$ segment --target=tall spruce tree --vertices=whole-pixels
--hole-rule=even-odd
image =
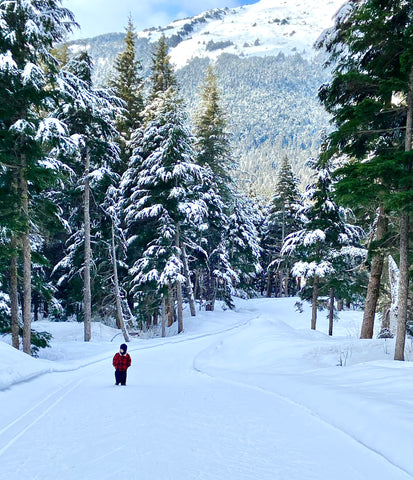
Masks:
[[[182,285],[190,280],[185,259],[185,244],[188,228],[195,222],[199,211],[202,217],[202,202],[196,202],[195,186],[200,183],[202,169],[193,162],[193,151],[192,142],[182,101],[179,96],[176,81],[167,51],[166,39],[162,36],[157,45],[153,56],[150,82],[151,96],[144,113],[143,126],[133,133],[131,143],[133,154],[121,182],[122,208],[128,244],[128,261],[130,272],[131,293],[135,301],[139,300],[140,314],[146,320],[157,319],[163,298],[168,309],[169,324],[173,321],[174,312],[173,303],[177,299],[178,332],[183,330],[182,309]]]
[[[186,281],[182,253],[182,247],[186,234],[186,230],[203,209],[202,204],[197,201],[192,188],[202,180],[202,169],[193,162],[193,153],[190,135],[183,107],[176,90],[172,87],[165,92],[159,92],[151,105],[152,109],[142,137],[137,144],[128,170],[125,174],[122,183],[122,190],[124,194],[124,208],[129,244],[139,243],[138,251],[143,251],[135,260],[131,270],[132,277],[133,292],[142,305],[147,307],[147,314],[156,315],[161,305],[162,295],[170,301],[176,296],[178,312],[178,334],[183,330],[182,307],[182,286]],[[137,238],[132,232],[138,230],[143,233]],[[138,165],[138,176],[134,168],[135,161]]]
[[[208,216],[206,227],[198,244],[203,248],[198,249],[197,256],[201,262],[201,273],[199,282],[202,287],[199,292],[206,305],[206,310],[214,310],[215,301],[217,297],[225,300],[231,305],[229,294],[236,280],[235,272],[231,267],[228,245],[231,209],[234,203],[233,185],[231,181],[230,169],[234,166],[230,155],[230,137],[226,130],[227,126],[224,112],[220,103],[220,95],[217,79],[213,69],[209,67],[206,72],[205,81],[201,91],[201,102],[195,120],[195,136],[196,162],[207,170],[208,174],[201,188],[200,192],[207,207]]]
[[[12,0],[0,2],[0,95],[2,100],[0,107],[0,159],[3,166],[1,173],[3,177],[8,177],[7,197],[10,215],[6,226],[9,245],[11,273],[10,284],[10,294],[12,306],[13,345],[19,347],[16,341],[17,311],[17,278],[23,278],[23,316],[23,350],[29,354],[31,350],[32,266],[32,254],[31,235],[34,226],[35,190],[44,188],[44,182],[50,184],[57,175],[56,163],[46,161],[52,143],[57,144],[65,135],[64,126],[55,119],[49,117],[59,96],[59,84],[57,83],[58,63],[51,53],[53,44],[62,41],[67,33],[75,26],[73,15],[70,11],[60,6],[61,1],[26,1]],[[23,272],[21,276],[17,274],[19,253],[21,255]]]
[[[206,71],[204,83],[201,92],[201,102],[195,120],[195,131],[197,154],[197,163],[203,166],[207,166],[212,170],[216,182],[224,199],[229,198],[231,194],[229,189],[232,181],[230,171],[234,168],[235,164],[231,156],[230,143],[230,136],[227,129],[227,121],[225,112],[221,105],[221,95],[218,84],[218,80],[213,67],[209,66]]]
[[[319,306],[319,296],[328,294],[332,288],[337,287],[336,279],[340,276],[342,281],[347,280],[341,288],[350,296],[350,290],[351,278],[345,273],[352,270],[364,260],[365,252],[360,246],[361,229],[347,222],[345,210],[341,208],[334,202],[332,190],[333,185],[329,166],[319,162],[313,165],[316,170],[316,179],[314,185],[309,186],[307,190],[307,197],[308,203],[303,206],[304,225],[302,229],[287,236],[281,252],[284,255],[296,255],[300,260],[296,261],[292,269],[292,275],[306,279],[307,285],[299,292],[303,299],[311,299],[312,305],[312,313],[311,328],[316,329],[317,310]]]
[[[412,2],[383,0],[369,0],[365,2],[350,1],[347,9],[338,16],[336,27],[320,42],[330,53],[331,62],[336,62],[333,72],[333,80],[321,89],[320,98],[333,117],[337,129],[330,135],[325,153],[328,157],[345,154],[352,160],[340,170],[340,184],[362,203],[369,203],[375,199],[377,208],[383,208],[386,213],[397,212],[400,224],[400,249],[399,327],[396,343],[395,359],[404,360],[405,325],[406,321],[409,272],[409,217],[413,203],[411,178],[412,162],[411,128],[413,111],[413,22],[413,7]],[[368,190],[362,189],[368,183]]]
[[[255,295],[257,282],[262,270],[261,263],[261,256],[260,239],[257,227],[261,221],[260,215],[251,199],[242,194],[234,195],[231,214],[229,218],[228,242],[229,258],[231,268],[235,273],[236,282],[234,284],[237,295],[242,297]]]
[[[285,238],[291,233],[300,229],[300,221],[297,213],[302,205],[302,201],[300,193],[298,189],[299,182],[292,170],[290,162],[287,156],[285,156],[280,169],[274,195],[270,203],[268,214],[264,222],[262,229],[262,243],[264,268],[266,272],[267,280],[266,295],[270,297],[275,284],[276,295],[284,294],[289,296],[289,290],[290,279],[289,272],[292,266],[293,257],[282,257],[280,254]]]
[[[169,48],[167,44],[165,35],[162,35],[156,45],[152,57],[150,81],[150,98],[151,100],[155,98],[159,92],[166,92],[171,87],[177,88],[177,82],[173,66],[172,66],[168,52]]]
[[[56,268],[56,271],[63,266],[69,265],[72,274],[81,274],[83,286],[83,302],[84,340],[88,342],[91,338],[92,299],[91,278],[92,256],[92,240],[93,232],[102,239],[102,220],[108,220],[100,208],[99,203],[104,201],[106,188],[114,181],[111,166],[117,162],[119,150],[114,140],[117,134],[114,123],[121,104],[119,99],[106,89],[95,88],[92,83],[92,62],[87,52],[82,52],[68,63],[65,73],[65,81],[73,87],[67,94],[66,104],[62,105],[59,115],[67,124],[75,146],[74,154],[69,160],[75,175],[71,188],[75,190],[74,194],[81,192],[83,197],[77,196],[78,203],[70,205],[70,209],[73,233],[68,245],[68,254]],[[77,265],[76,258],[80,261],[79,248],[83,250],[83,266]],[[92,218],[91,211],[95,213]],[[91,195],[92,190],[95,195]]]
[[[143,93],[142,64],[136,57],[136,46],[135,48],[136,35],[132,19],[129,19],[124,40],[125,48],[123,52],[119,53],[114,62],[114,73],[109,82],[109,86],[113,89],[116,96],[124,101],[124,109],[122,114],[118,115],[116,122],[116,127],[119,133],[119,142],[121,149],[120,156],[121,160],[121,164],[117,170],[121,175],[126,169],[131,152],[128,146],[132,133],[138,129],[141,125],[144,106]]]

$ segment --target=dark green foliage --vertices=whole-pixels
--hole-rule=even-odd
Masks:
[[[65,242],[64,249],[55,261],[54,275],[59,274],[59,296],[62,300],[67,315],[75,314],[79,320],[82,316],[81,302],[82,298],[82,281],[84,258],[84,191],[86,155],[90,160],[90,169],[88,179],[92,194],[90,206],[92,249],[94,261],[91,271],[92,294],[94,313],[104,316],[108,313],[106,300],[109,294],[106,278],[111,275],[109,257],[111,233],[111,220],[102,208],[108,188],[117,182],[118,177],[113,171],[113,166],[119,165],[119,146],[113,141],[117,135],[115,119],[120,110],[122,102],[108,89],[94,87],[92,80],[93,63],[87,53],[83,52],[70,60],[66,67],[65,78],[71,88],[68,92],[66,102],[57,113],[60,118],[65,121],[71,134],[76,140],[75,148],[67,155],[66,160],[75,174],[67,179],[64,189],[57,197],[66,218],[68,231],[65,238],[60,238],[59,242]],[[109,311],[113,313],[113,308],[109,306]]]
[[[200,283],[202,287],[199,291],[198,297],[206,302],[206,309],[213,310],[216,298],[225,300],[228,306],[232,306],[230,290],[236,282],[236,274],[230,266],[228,246],[231,209],[234,201],[233,194],[233,186],[230,173],[232,165],[229,143],[230,138],[226,130],[226,119],[220,103],[220,94],[216,76],[212,68],[207,68],[205,79],[201,92],[201,102],[198,109],[195,121],[195,161],[207,171],[199,192],[206,206],[207,216],[207,227],[201,232],[201,236],[197,243],[198,247],[198,257],[202,262],[199,267],[202,271]]]
[[[298,180],[294,175],[288,158],[285,156],[279,173],[274,195],[268,209],[268,212],[262,227],[262,237],[261,244],[263,252],[263,266],[266,276],[266,292],[267,296],[271,296],[273,289],[277,295],[286,295],[295,294],[295,290],[293,281],[289,276],[289,272],[295,260],[295,256],[282,257],[280,254],[285,238],[293,232],[301,229],[301,222],[298,213],[302,205],[302,199],[298,189]]]
[[[412,27],[413,9],[411,2],[383,0],[370,0],[361,4],[350,2],[353,7],[351,13],[335,26],[336,36],[327,37],[323,44],[331,53],[330,59],[335,66],[332,80],[320,89],[320,98],[327,111],[333,115],[335,129],[324,146],[324,158],[345,154],[350,159],[336,173],[338,180],[337,193],[343,201],[352,206],[358,203],[367,206],[382,204],[389,211],[398,210],[412,204],[413,181],[409,172],[412,161],[412,152],[405,153],[405,130],[406,120],[405,97],[408,87],[408,76],[410,71],[413,31]]]
[[[151,92],[151,99],[156,97],[157,93],[166,91],[171,87],[176,88],[177,84],[176,78],[173,67],[170,61],[170,57],[168,54],[168,47],[165,36],[162,35],[155,47],[155,50],[152,56],[151,74],[150,78]]]
[[[38,353],[41,348],[46,348],[50,347],[50,342],[53,338],[51,334],[47,332],[40,332],[33,330],[31,332],[31,343],[32,345],[31,350],[32,356],[37,357]]]
[[[304,228],[287,236],[282,251],[283,255],[294,255],[296,261],[292,270],[294,276],[305,278],[307,282],[306,287],[299,293],[302,298],[309,299],[313,292],[312,288],[315,280],[320,295],[327,295],[332,287],[337,293],[337,298],[348,299],[356,298],[360,293],[356,287],[358,275],[357,268],[364,259],[366,252],[361,247],[360,242],[362,234],[361,228],[348,223],[349,212],[340,207],[334,202],[333,193],[333,183],[328,165],[322,166],[319,162],[312,165],[316,170],[316,179],[314,185],[308,187],[307,203],[302,210]],[[361,279],[366,280],[362,274]]]
[[[135,46],[136,36],[133,23],[131,19],[129,19],[124,40],[125,48],[123,52],[119,53],[114,62],[114,73],[109,81],[109,86],[113,89],[116,96],[124,101],[124,111],[116,118],[116,127],[119,133],[118,139],[121,150],[120,154],[121,160],[121,165],[117,168],[117,172],[121,174],[126,170],[128,161],[131,154],[128,144],[132,134],[135,130],[141,126],[142,120],[142,113],[144,108],[143,91],[142,67],[141,63],[136,57],[136,50]]]

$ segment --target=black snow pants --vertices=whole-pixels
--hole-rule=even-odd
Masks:
[[[126,383],[127,371],[123,371],[115,370],[115,375],[116,385],[120,384],[122,385],[126,385]]]

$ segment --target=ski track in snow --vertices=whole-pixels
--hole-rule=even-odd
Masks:
[[[205,350],[200,352],[194,359],[193,366],[194,370],[200,374],[228,384],[240,386],[250,389],[255,390],[274,397],[295,407],[301,409],[309,415],[314,417],[331,428],[340,432],[347,436],[352,440],[362,447],[365,448],[383,459],[398,470],[406,474],[411,478],[412,478],[409,472],[393,462],[379,451],[367,445],[345,430],[333,424],[324,418],[318,413],[311,409],[307,406],[285,396],[259,386],[249,384],[244,382],[231,380],[221,377],[217,374],[212,374],[202,370],[202,367],[197,366],[197,359],[201,357],[205,352],[219,345],[220,341],[214,345],[210,345]],[[242,326],[247,326],[247,323]]]
[[[210,356],[225,340],[250,327],[253,322],[263,316],[251,309],[241,322],[221,330],[183,337],[169,337],[156,344],[130,347],[133,362],[126,389],[107,385],[110,354],[72,369],[65,367],[64,371],[48,374],[20,384],[2,393],[10,396],[12,401],[25,395],[26,410],[22,414],[15,411],[0,429],[0,479],[15,480],[53,479],[110,480],[127,474],[131,480],[219,480],[323,480],[334,475],[335,480],[407,480],[413,478],[407,471],[341,428],[335,425],[307,406],[277,392],[246,382],[225,378],[218,369],[205,368],[201,358]]]
[[[30,429],[34,426],[63,400],[65,397],[79,386],[83,379],[80,380],[69,382],[68,385],[53,392],[29,410],[0,430],[0,438],[8,430],[16,425],[20,428],[19,429],[18,433],[13,434],[12,438],[6,442],[4,446],[0,450],[0,456],[4,454],[12,445]],[[29,423],[23,427],[19,427],[20,423],[23,423],[27,416],[29,419]],[[42,409],[43,405],[50,400],[53,402],[45,409]],[[32,413],[34,416],[33,420],[30,419]],[[54,399],[55,395],[58,399]]]
[[[70,393],[82,383],[84,379],[70,381],[51,392],[45,397],[22,414],[6,425],[0,428],[0,440],[5,433],[11,428],[23,422],[28,416],[29,420],[29,424],[21,428],[19,432],[7,443],[0,449],[0,456],[20,437],[30,428],[36,424],[45,414],[49,413],[51,409],[57,406],[64,397]],[[144,350],[161,348],[167,345],[189,342],[226,333],[242,327],[252,320],[247,321],[216,332],[206,333],[184,338],[177,338],[173,337],[155,345],[145,346],[130,349],[129,352],[139,352]],[[16,383],[15,385],[31,382],[44,375],[54,373],[62,373],[74,372],[94,365],[103,363],[112,358],[112,354],[104,358],[87,363],[83,366],[47,372],[46,371],[29,378]],[[48,406],[46,410],[43,410],[43,406],[48,404],[52,400],[52,404]],[[107,370],[106,365],[98,370]],[[36,411],[41,411],[38,415]],[[55,401],[54,397],[58,397]],[[31,420],[32,416],[35,419]]]

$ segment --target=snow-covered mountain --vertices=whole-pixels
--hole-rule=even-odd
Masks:
[[[332,17],[345,0],[262,0],[257,3],[232,9],[214,9],[191,18],[177,20],[163,28],[151,29],[139,33],[139,38],[145,38],[153,42],[163,34],[172,41],[171,59],[178,69],[196,57],[214,59],[224,52],[240,56],[276,56],[280,53],[287,55],[298,53],[307,59],[314,56],[313,44],[321,32],[332,24]]]
[[[273,192],[278,168],[285,154],[289,157],[296,174],[302,179],[303,184],[307,184],[310,173],[304,165],[307,159],[316,156],[319,148],[321,132],[329,127],[329,119],[317,99],[318,87],[327,80],[329,73],[322,68],[322,53],[314,50],[313,45],[323,30],[332,25],[334,15],[345,0],[262,0],[254,4],[236,8],[212,9],[194,17],[177,20],[163,27],[154,27],[138,33],[136,45],[138,58],[142,61],[145,74],[149,71],[151,55],[155,42],[164,34],[170,47],[171,60],[176,66],[178,79],[191,116],[197,106],[199,89],[204,77],[205,69],[210,62],[214,62],[222,93],[223,104],[228,114],[230,131],[233,137],[234,154],[238,157],[244,180],[253,184],[253,188],[269,196]],[[71,43],[72,50],[87,48],[95,62],[96,76],[99,82],[104,83],[110,74],[115,56],[124,49],[123,34],[114,33]]]

